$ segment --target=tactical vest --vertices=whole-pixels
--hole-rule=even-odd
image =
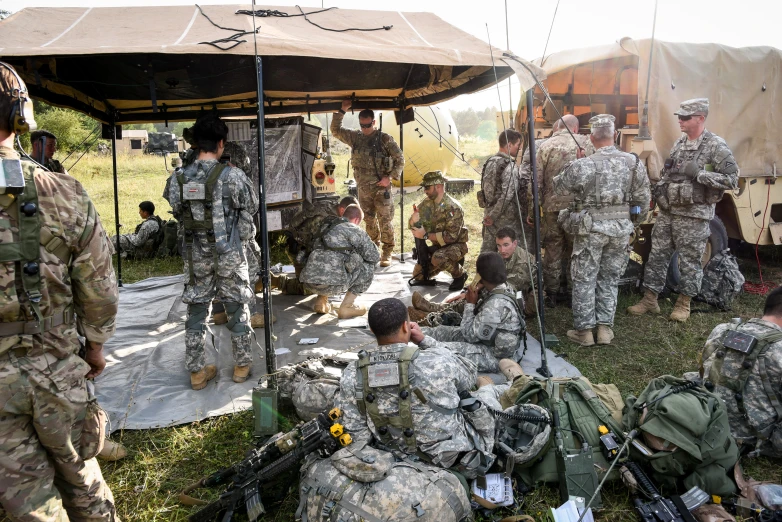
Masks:
[[[192,258],[192,247],[196,231],[206,232],[206,238],[213,253],[215,273],[218,268],[219,254],[215,244],[216,240],[213,219],[213,199],[214,187],[227,165],[216,163],[209,172],[207,178],[204,182],[186,181],[184,170],[180,171],[176,177],[180,190],[180,199],[182,206],[182,222],[184,229],[184,240],[190,275],[190,285],[195,284],[195,279]],[[191,206],[191,201],[198,201],[203,203],[204,209],[204,217],[201,221],[194,218]]]
[[[596,170],[594,180],[595,184],[594,188],[595,204],[586,204],[582,207],[588,210],[593,222],[598,221],[621,219],[630,219],[629,207],[630,201],[630,195],[633,179],[637,171],[640,159],[637,155],[632,154],[635,158],[635,162],[632,167],[626,162],[630,159],[624,154],[623,158],[631,172],[624,193],[624,200],[623,204],[617,205],[608,205],[603,203],[601,199],[600,188],[600,182],[601,174],[605,174],[604,165],[611,158],[601,152],[597,152],[587,158],[595,164]]]
[[[658,186],[656,193],[663,192],[666,201],[661,206],[666,209],[670,206],[685,206],[695,204],[714,204],[722,198],[724,191],[704,185],[693,179],[689,179],[684,174],[668,174]],[[707,144],[714,138],[714,134],[706,129],[703,134],[704,138],[696,151],[691,157],[690,161],[697,163]],[[683,146],[686,142],[686,138],[681,138],[674,146],[670,157],[676,159],[679,167],[684,163],[688,151],[684,152],[683,159],[678,156]],[[704,169],[709,170],[705,164]]]
[[[770,330],[758,337],[740,330],[742,325],[731,324],[718,341],[703,351],[702,358],[704,362],[711,359],[712,363],[703,385],[711,392],[718,386],[726,388],[732,392],[739,411],[746,420],[748,417],[744,402],[744,389],[749,378],[756,367],[768,400],[776,413],[778,423],[782,423],[782,397],[779,390],[779,382],[773,382],[769,376],[766,366],[766,353],[771,346],[782,339],[782,332]],[[768,433],[760,433],[755,426],[748,422],[746,424],[756,436],[759,444],[769,438]]]
[[[389,156],[386,152],[383,143],[382,136],[386,133],[377,130],[374,136],[368,137],[361,135],[352,150],[351,161],[354,170],[359,170],[370,171],[379,178],[387,172],[384,164]]]
[[[413,390],[409,379],[409,364],[418,356],[419,350],[417,346],[406,346],[399,354],[380,351],[371,353],[363,350],[358,353],[355,395],[357,406],[361,414],[369,417],[376,428],[383,444],[387,447],[393,447],[393,432],[402,435],[409,453],[416,453],[416,440],[411,409],[414,393],[417,397],[421,393],[417,388]],[[382,388],[396,396],[399,414],[395,416],[381,415],[376,400],[377,388]],[[423,402],[428,402],[419,398]]]
[[[37,193],[34,177],[36,165],[25,160],[22,165],[25,182],[24,192],[14,199],[4,195],[0,200],[13,221],[18,222],[19,232],[19,242],[0,244],[0,262],[19,262],[21,282],[28,299],[34,320],[0,323],[0,336],[25,335],[40,334],[62,324],[72,322],[73,312],[70,306],[44,318],[40,310],[41,292],[40,251],[42,247],[60,259],[65,265],[69,265],[71,260],[71,251],[64,238],[54,235],[51,229],[41,223]]]
[[[319,231],[313,238],[313,244],[315,244],[318,240],[322,246],[328,250],[345,252],[353,250],[353,248],[349,246],[345,247],[329,246],[325,240],[326,236],[339,225],[348,222],[345,218],[333,216],[327,216],[322,219]]]

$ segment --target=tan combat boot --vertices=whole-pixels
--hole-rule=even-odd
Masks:
[[[225,312],[220,312],[218,313],[214,313],[212,318],[215,325],[222,325],[227,323],[228,321],[227,313]]]
[[[409,306],[408,309],[409,320],[417,323],[422,326],[429,326],[429,323],[427,319],[429,313]]]
[[[103,449],[98,453],[97,457],[102,460],[107,461],[116,461],[125,458],[128,453],[126,448],[120,443],[115,443],[109,439],[105,439]]]
[[[258,328],[265,328],[265,319],[263,313],[256,313],[252,314],[250,322],[253,329]],[[276,316],[272,315],[272,323],[276,323]]]
[[[515,379],[524,375],[524,372],[520,365],[515,361],[511,359],[501,359],[499,362],[499,367],[501,372],[506,378],[509,382],[513,382]]]
[[[367,313],[367,309],[366,307],[354,304],[355,299],[357,296],[350,292],[348,292],[339,307],[337,313],[339,319],[346,319],[361,316]]]
[[[649,289],[645,289],[644,295],[641,301],[634,305],[627,308],[627,312],[632,315],[642,315],[648,312],[655,314],[659,314],[660,310],[657,298],[658,297],[656,293]]]
[[[322,295],[318,295],[313,307],[314,311],[319,314],[328,314],[331,310],[331,305],[328,301],[328,296]]]
[[[236,366],[235,365],[232,380],[237,383],[242,383],[246,381],[249,376],[250,372],[250,365],[245,366]]]
[[[583,346],[591,346],[595,344],[592,330],[568,330],[566,336],[572,341]]]
[[[680,294],[676,302],[673,310],[669,318],[671,320],[681,322],[686,322],[690,315],[690,307],[691,297],[681,294]]]
[[[597,345],[609,345],[614,338],[614,334],[611,328],[607,325],[601,325],[603,324],[597,326]]]
[[[441,310],[447,306],[439,303],[433,303],[426,299],[420,292],[416,291],[412,295],[412,304],[415,309],[426,312],[436,312],[443,311]]]
[[[477,383],[477,388],[479,388],[490,385],[494,385],[494,382],[490,377],[486,376],[480,376],[477,378],[476,385]]]
[[[191,379],[191,385],[193,390],[200,390],[206,387],[208,381],[212,379],[216,376],[216,365],[207,365],[198,372],[192,372],[190,377]]]
[[[391,265],[392,260],[392,256],[391,252],[386,253],[385,251],[381,256],[380,265],[382,267],[387,267]]]

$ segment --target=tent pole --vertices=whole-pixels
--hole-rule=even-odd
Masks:
[[[400,253],[400,262],[404,262],[404,239],[406,228],[404,225],[404,198],[405,194],[404,183],[404,167],[400,176]],[[400,149],[404,155],[403,116],[404,106],[400,110],[400,123],[399,127],[400,145]]]
[[[111,133],[112,153],[113,175],[114,205],[115,216],[116,238],[117,270],[117,279],[119,288],[123,286],[122,277],[122,266],[120,247],[120,226],[118,200],[118,184],[117,161],[116,138],[116,126],[113,116],[112,118],[110,135]]]
[[[262,57],[256,55],[258,111],[257,115],[258,133],[258,154],[260,233],[261,243],[261,278],[263,286],[262,294],[264,310],[264,338],[267,372],[269,376],[268,387],[276,390],[277,386],[276,376],[273,374],[276,370],[276,356],[272,340],[273,336],[272,309],[270,286],[270,254],[268,236],[267,213],[265,189],[265,142],[263,88]]]

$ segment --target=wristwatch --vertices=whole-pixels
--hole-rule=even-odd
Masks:
[[[342,108],[339,108],[338,111],[339,112],[344,115],[345,113],[346,115],[346,110],[345,112]]]

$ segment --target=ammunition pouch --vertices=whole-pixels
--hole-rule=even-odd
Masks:
[[[667,183],[659,183],[655,185],[652,191],[653,197],[657,206],[666,211],[670,209],[670,203],[668,199],[667,192]]]
[[[485,194],[483,190],[479,190],[476,194],[479,208],[483,209],[487,207],[486,203]]]
[[[721,200],[723,195],[724,191],[707,186],[695,181],[683,180],[678,180],[676,175],[671,181],[658,184],[655,188],[655,197],[658,204],[665,210],[671,207],[682,206],[687,206],[695,204],[713,204]],[[667,207],[660,203],[661,198]]]
[[[98,404],[96,398],[93,396],[87,401],[86,414],[83,424],[79,448],[79,456],[85,461],[93,458],[97,456],[103,448],[106,436],[105,429],[107,422],[107,416],[105,412]]]
[[[588,210],[584,209],[577,211],[572,211],[568,208],[559,212],[557,221],[561,228],[568,234],[575,236],[583,236],[588,235],[591,231],[593,223],[593,219]]]

